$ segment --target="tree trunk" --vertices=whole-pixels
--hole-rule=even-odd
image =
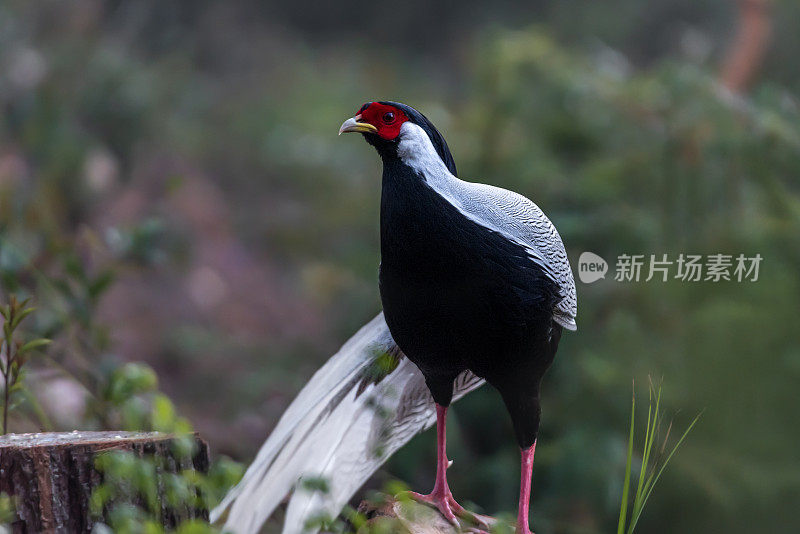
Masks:
[[[720,76],[722,83],[731,91],[735,93],[744,93],[753,82],[761,65],[768,46],[771,32],[771,0],[739,0],[739,18],[738,29],[728,50],[723,65]]]
[[[173,436],[157,433],[109,432],[75,432],[69,433],[10,434],[0,437],[0,491],[12,496],[17,519],[10,525],[13,533],[61,532],[66,533],[90,532],[94,523],[90,510],[90,499],[93,489],[102,482],[102,475],[94,468],[96,455],[105,451],[132,451],[138,456],[152,456],[163,461],[166,473],[177,473],[185,469],[207,472],[209,463],[208,445],[196,435],[197,448],[193,458],[177,458],[172,451]],[[173,527],[180,521],[190,518],[207,518],[207,511],[194,509],[172,510],[166,506],[163,493],[164,484],[159,480],[159,495],[165,526]]]

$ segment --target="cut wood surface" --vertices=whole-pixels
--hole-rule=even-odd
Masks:
[[[208,445],[196,435],[197,451],[192,458],[177,458],[173,452],[173,435],[157,433],[124,432],[74,432],[68,433],[8,434],[0,437],[0,492],[10,495],[15,505],[16,519],[10,526],[13,533],[61,532],[68,533],[90,532],[94,523],[89,506],[92,490],[102,482],[102,475],[94,468],[96,455],[109,450],[130,451],[141,457],[148,456],[163,459],[164,473],[177,473],[188,468],[207,473],[209,462]],[[159,495],[165,526],[175,526],[180,520],[197,517],[207,519],[207,511],[186,509],[172,510],[166,507],[163,495]],[[158,483],[159,491],[163,491],[163,484]]]

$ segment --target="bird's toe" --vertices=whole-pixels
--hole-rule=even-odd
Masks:
[[[414,500],[431,506],[437,509],[447,521],[460,530],[461,526],[451,506],[452,495],[440,495],[432,493],[432,494],[425,495],[414,492],[408,492],[407,496]]]
[[[472,531],[477,532],[486,532],[496,522],[493,518],[472,512],[461,506],[453,497],[451,493],[448,497],[448,503],[457,516],[470,522],[480,528],[478,529],[467,530],[468,532]]]

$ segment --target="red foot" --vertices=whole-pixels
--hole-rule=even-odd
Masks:
[[[451,495],[445,493],[440,491],[435,491],[430,494],[426,495],[414,492],[408,492],[408,496],[415,500],[432,506],[439,510],[442,515],[452,524],[460,529],[460,525],[451,504],[457,504]]]
[[[413,492],[408,492],[408,496],[417,501],[433,506],[452,524],[457,528],[462,529],[457,516],[467,520],[473,524],[486,530],[477,529],[473,527],[467,527],[468,531],[477,533],[486,534],[490,524],[494,520],[490,518],[469,512],[457,503],[453,497],[446,480],[446,470],[452,463],[447,461],[446,450],[446,435],[445,431],[447,407],[436,404],[437,422],[437,464],[436,479],[433,490],[430,494],[424,495]]]
[[[458,528],[462,527],[458,520],[459,517],[481,528],[467,527],[467,531],[477,534],[488,534],[488,530],[493,519],[482,515],[471,512],[462,507],[454,498],[449,490],[444,491],[438,490],[434,490],[431,494],[425,495],[414,492],[408,492],[408,496],[415,500],[432,506],[439,510],[442,515],[452,524]]]

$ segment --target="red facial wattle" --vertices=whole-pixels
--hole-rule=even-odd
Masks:
[[[374,134],[386,140],[395,140],[399,134],[403,123],[409,120],[405,113],[401,110],[393,106],[376,102],[364,104],[359,112],[360,118],[356,118],[360,122],[366,122],[376,127],[378,131]]]

